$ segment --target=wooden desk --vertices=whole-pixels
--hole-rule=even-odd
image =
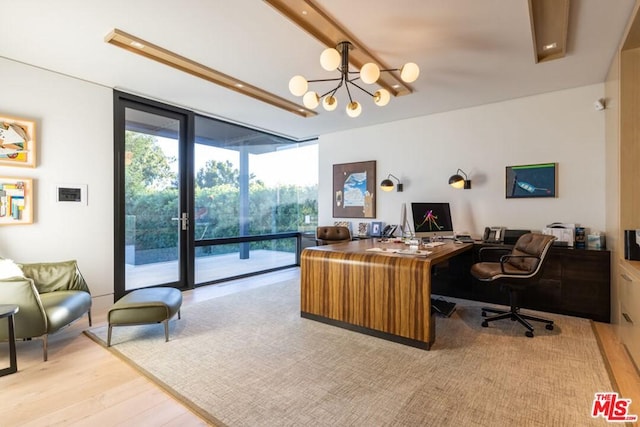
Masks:
[[[473,244],[455,244],[450,242],[428,250],[432,252],[428,257],[367,251],[372,248],[407,249],[406,244],[381,242],[376,239],[370,239],[303,249],[301,256],[301,316],[341,327],[428,350],[435,340],[435,319],[431,312],[431,266],[444,261],[458,254],[472,249]]]

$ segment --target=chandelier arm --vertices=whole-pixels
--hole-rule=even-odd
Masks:
[[[337,91],[343,84],[342,78],[339,84],[333,89],[332,89],[325,93],[320,96],[320,98],[324,98],[327,95],[331,93],[332,96],[334,96]]]
[[[351,80],[347,81],[347,82],[358,88],[372,97],[375,97],[375,95],[362,87],[355,83]]]
[[[339,78],[324,79],[320,79],[308,80],[306,81],[310,83],[315,82],[320,82],[333,81],[337,81],[342,80],[342,77],[337,77]]]
[[[347,80],[346,79],[347,84],[345,84],[345,88],[347,92],[349,98],[349,102],[352,103],[353,101],[350,90],[349,89],[349,83],[354,84]]]
[[[380,72],[388,72],[397,71],[401,71],[401,69],[399,68],[396,68],[392,69],[380,69]]]

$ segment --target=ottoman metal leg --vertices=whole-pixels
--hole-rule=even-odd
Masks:
[[[107,346],[110,347],[112,332],[112,325],[110,324],[108,328],[108,335]]]

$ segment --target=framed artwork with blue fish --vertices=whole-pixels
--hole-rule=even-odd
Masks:
[[[534,198],[557,197],[556,187],[557,183],[557,163],[544,163],[539,164],[512,166],[506,167],[506,198]]]

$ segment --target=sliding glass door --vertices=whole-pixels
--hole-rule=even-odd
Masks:
[[[188,187],[191,181],[187,178],[187,115],[181,112],[139,103],[129,97],[120,97],[116,117],[116,186],[118,229],[115,240],[118,248],[116,252],[120,269],[116,269],[120,284],[116,289],[116,297],[134,289],[156,286],[188,287],[189,243],[189,218]]]

